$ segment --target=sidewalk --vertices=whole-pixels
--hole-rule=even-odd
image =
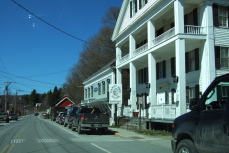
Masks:
[[[163,137],[159,137],[144,135],[131,131],[125,129],[117,128],[109,128],[109,130],[115,133],[115,135],[124,137],[132,139],[139,141],[140,141],[156,145],[161,146],[168,148],[171,148],[171,141],[172,137],[165,137],[167,136]]]

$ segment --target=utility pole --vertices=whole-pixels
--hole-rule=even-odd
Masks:
[[[8,96],[8,88],[11,83],[16,83],[14,82],[4,82],[7,84],[5,88],[5,112],[7,112],[7,108],[8,104],[7,105],[8,101],[7,103],[8,98],[7,100]]]
[[[21,90],[16,90],[15,105],[14,108],[14,113],[16,113],[17,105],[17,96],[18,92],[24,92]]]

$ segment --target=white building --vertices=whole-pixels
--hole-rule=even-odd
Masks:
[[[201,96],[201,94],[215,77],[223,74],[228,73],[229,63],[229,1],[227,0],[124,0],[121,9],[115,29],[113,33],[112,40],[116,42],[116,84],[122,84],[123,91],[129,91],[129,96],[123,99],[118,105],[118,116],[133,116],[133,112],[140,112],[137,101],[143,102],[141,116],[151,119],[164,120],[172,120],[176,117],[189,111],[188,104],[190,99]],[[123,81],[123,71],[128,72],[128,77]]]
[[[85,80],[83,81],[84,89],[84,100],[80,102],[83,105],[99,107],[104,113],[109,113],[110,117],[110,123],[111,125],[114,124],[114,117],[115,105],[109,102],[109,85],[111,84],[115,84],[115,61],[116,60],[112,61],[97,72]]]

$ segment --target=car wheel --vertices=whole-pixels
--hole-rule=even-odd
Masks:
[[[74,131],[76,130],[76,128],[72,126],[71,130],[72,128],[72,131]]]
[[[198,152],[195,145],[194,144],[191,140],[185,139],[186,140],[181,140],[178,145],[175,153],[198,153]]]
[[[68,124],[68,128],[71,129],[72,125],[70,124]]]
[[[82,134],[81,125],[81,123],[79,121],[78,128],[78,134]]]
[[[64,127],[68,126],[67,125],[65,121],[64,123]]]

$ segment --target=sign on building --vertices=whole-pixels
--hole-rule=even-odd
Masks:
[[[118,103],[122,102],[122,84],[109,84],[109,103]]]

